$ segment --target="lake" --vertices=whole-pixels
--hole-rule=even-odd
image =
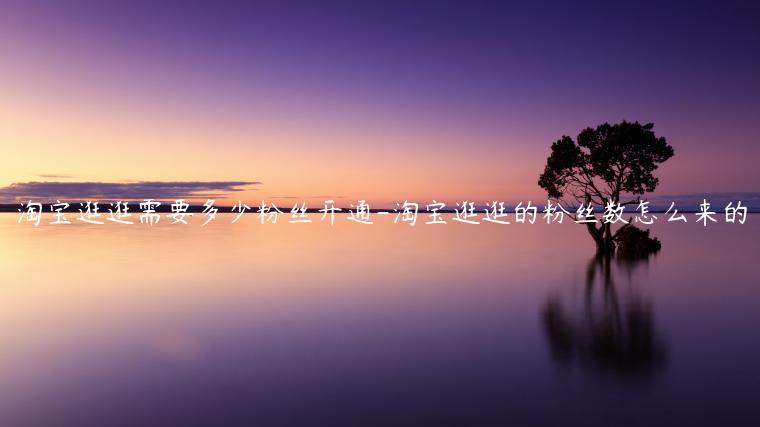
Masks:
[[[204,228],[197,217],[188,225],[170,225],[165,218],[157,226],[108,224],[63,226],[16,224],[17,214],[0,215],[0,426],[167,425],[325,425],[388,426],[411,425],[760,425],[760,215],[750,215],[746,224],[658,223],[651,227],[664,246],[658,254],[642,262],[594,260],[592,241],[581,226],[574,224],[447,225],[393,224],[393,217],[374,216],[375,225],[355,224],[338,215],[334,228],[327,223],[297,224],[260,224],[252,213],[234,224],[226,213]]]

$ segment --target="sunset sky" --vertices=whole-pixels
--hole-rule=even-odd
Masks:
[[[380,1],[372,6],[353,1],[316,6],[311,2],[243,2],[221,6],[211,2],[50,2],[4,2],[0,9],[0,187],[35,181],[91,182],[168,181],[249,183],[246,191],[226,193],[224,188],[208,188],[230,200],[297,199],[319,203],[326,198],[387,204],[405,200],[546,200],[536,183],[552,143],[565,133],[574,137],[583,127],[624,120],[655,123],[655,133],[666,137],[677,154],[660,169],[660,194],[760,191],[760,143],[760,35],[757,5],[726,6],[718,2],[666,6],[629,2],[619,6],[555,4],[508,5],[503,2],[431,2],[424,6]]]

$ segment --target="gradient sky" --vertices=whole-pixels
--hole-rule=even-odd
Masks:
[[[421,201],[545,199],[536,182],[553,141],[565,133],[574,136],[584,127],[623,120],[654,122],[656,134],[667,137],[677,154],[658,171],[662,184],[657,194],[759,191],[760,125],[760,6],[747,3],[691,2],[687,5],[628,2],[618,6],[568,3],[386,2],[187,2],[7,2],[0,7],[0,187],[31,181],[240,181],[263,183],[233,197],[248,199],[296,197],[307,201],[333,197],[352,202],[360,198],[379,204],[407,199]]]

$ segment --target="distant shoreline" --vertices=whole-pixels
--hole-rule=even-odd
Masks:
[[[0,204],[0,213],[20,213],[21,204]],[[402,211],[402,209],[393,208],[387,209],[379,209],[371,208],[369,212],[375,214],[394,214]],[[171,202],[162,203],[153,210],[158,213],[172,213]],[[205,209],[203,205],[189,205],[186,213],[203,213]],[[218,209],[218,214],[229,213],[240,213],[232,210],[233,206],[220,205],[214,207]],[[73,213],[78,213],[81,207],[78,202],[74,202],[62,212]],[[142,213],[138,202],[129,202],[129,213]],[[668,210],[658,207],[650,207],[647,214],[664,214]],[[335,214],[348,214],[350,210],[355,212],[356,208],[336,207]],[[99,203],[99,213],[107,215],[110,207],[108,203]],[[692,209],[681,209],[676,206],[679,214],[694,214],[700,211]],[[436,211],[442,214],[453,214],[459,210],[446,208]],[[54,212],[51,208],[52,204],[43,203],[43,213]],[[292,208],[284,206],[277,206],[283,214],[290,214]],[[307,208],[305,213],[322,213],[319,208]],[[252,209],[245,211],[249,213],[257,213],[258,205],[248,206]],[[710,208],[717,214],[723,214],[724,210],[714,206]],[[429,214],[433,212],[420,207],[417,214]],[[475,206],[475,213],[483,213],[485,206]],[[748,213],[760,213],[760,210],[748,206]],[[543,206],[534,204],[538,209],[538,216],[543,215]],[[635,215],[638,211],[631,210],[625,212],[623,216]],[[514,215],[514,208],[505,210],[506,214]],[[601,214],[601,210],[595,212]]]

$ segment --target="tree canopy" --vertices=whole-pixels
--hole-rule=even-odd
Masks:
[[[587,128],[580,132],[575,141],[570,136],[565,136],[553,143],[544,171],[539,178],[538,184],[547,191],[549,197],[566,207],[583,203],[604,206],[610,203],[623,205],[639,203],[641,195],[655,190],[660,180],[653,174],[659,165],[673,156],[675,152],[664,137],[655,136],[653,123],[623,122],[612,125],[605,123],[593,128]],[[590,224],[589,230],[600,248],[612,249],[614,245],[609,224],[603,224],[598,228]]]

